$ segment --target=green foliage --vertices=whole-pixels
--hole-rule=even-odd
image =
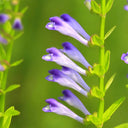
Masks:
[[[1,60],[6,58],[6,53],[4,47],[3,48],[2,44],[0,44],[0,62]]]
[[[14,39],[15,40],[21,37],[24,33],[25,32],[21,32],[15,36]]]
[[[28,9],[28,7],[26,7],[22,9],[21,12],[22,14],[26,13],[26,12]]]
[[[97,98],[102,99],[104,97],[105,93],[101,91],[98,87],[96,87],[96,86],[92,88],[91,91],[91,95]]]
[[[95,0],[91,0],[91,8],[93,12],[100,15],[101,13],[101,7]]]
[[[115,102],[104,112],[103,117],[103,122],[105,122],[110,119],[113,114],[119,107],[123,102],[125,99],[125,97],[123,97],[121,98]]]
[[[20,85],[18,84],[13,84],[15,85],[11,85],[4,91],[5,93],[10,92],[20,87]]]
[[[112,75],[111,77],[107,82],[105,86],[105,91],[107,91],[112,83],[114,79],[116,74]]]
[[[109,68],[110,62],[110,51],[108,49],[105,54],[104,61],[104,66],[105,72],[107,72]]]
[[[6,21],[3,26],[3,28],[5,32],[5,33],[9,34],[12,30],[12,26],[10,22],[11,21]]]
[[[20,65],[23,61],[23,59],[19,60],[11,64],[10,66],[13,67]]]
[[[102,39],[97,35],[93,35],[91,38],[91,43],[94,45],[99,46],[103,46],[103,44],[104,44]]]
[[[106,7],[106,13],[108,13],[112,7],[114,0],[108,0]]]
[[[20,114],[20,112],[16,110],[15,109],[13,106],[9,108],[9,110],[8,108],[4,114],[4,119],[3,123],[2,128],[9,128],[9,127],[11,123],[12,116],[16,116]]]
[[[128,123],[124,123],[124,124],[119,125],[113,128],[128,128]]]
[[[105,39],[107,39],[115,29],[117,27],[115,26],[111,28],[105,35]]]

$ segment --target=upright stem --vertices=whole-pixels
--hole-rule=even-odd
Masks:
[[[106,14],[105,10],[106,0],[101,0],[101,12],[102,10],[101,20],[100,35],[100,36],[104,43],[105,28],[105,21],[106,17],[105,12]],[[99,111],[98,115],[101,120],[103,118],[104,108],[104,97],[100,100]],[[103,65],[104,65],[104,55],[105,49],[103,45],[100,49],[100,64]],[[103,93],[104,89],[104,76],[100,77],[100,89]],[[98,127],[101,128],[102,128],[102,126]]]

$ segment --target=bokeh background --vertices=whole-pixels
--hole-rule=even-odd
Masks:
[[[48,21],[49,17],[54,16],[59,16],[64,13],[68,13],[77,20],[90,35],[99,34],[100,22],[100,16],[90,13],[88,9],[84,5],[84,0],[25,0],[21,0],[21,8],[28,6],[29,8],[24,17],[22,21],[24,25],[24,35],[19,39],[15,42],[13,51],[12,62],[19,59],[24,59],[23,63],[17,67],[10,69],[8,80],[8,85],[17,83],[21,84],[21,88],[18,89],[12,92],[7,95],[6,107],[14,105],[16,109],[20,111],[21,115],[13,118],[11,128],[66,128],[81,128],[85,127],[90,128],[94,128],[93,124],[89,126],[84,126],[74,120],[67,117],[61,116],[51,113],[46,113],[42,112],[42,107],[46,106],[45,99],[50,98],[56,98],[62,95],[61,91],[66,88],[61,86],[56,83],[49,82],[44,79],[48,74],[48,70],[55,68],[61,68],[54,63],[50,62],[46,62],[41,59],[42,55],[46,54],[46,48],[54,46],[61,49],[61,43],[67,41],[72,42],[83,54],[90,63],[93,64],[99,61],[99,51],[98,47],[85,47],[77,41],[69,37],[62,35],[58,32],[46,30],[45,26]],[[123,9],[123,7],[126,3],[126,0],[115,0],[112,10],[108,13],[106,21],[106,32],[115,25],[117,26],[115,30],[112,34],[106,41],[105,47],[111,51],[111,63],[110,68],[106,76],[106,82],[112,74],[116,73],[115,80],[107,92],[105,98],[105,110],[116,100],[123,96],[128,97],[128,89],[124,86],[128,83],[128,78],[126,77],[128,73],[128,66],[120,59],[122,54],[123,53],[128,51],[128,12]],[[121,106],[115,113],[110,120],[104,124],[104,128],[112,128],[117,125],[128,121],[128,99],[127,97],[125,101]],[[85,97],[72,90],[84,103],[88,110],[92,113],[97,111],[99,103],[97,99],[89,97],[90,98],[85,98]],[[91,88],[92,87],[98,84],[98,78],[94,76],[86,77],[85,80]],[[71,109],[82,116],[84,116],[80,113],[75,109]]]

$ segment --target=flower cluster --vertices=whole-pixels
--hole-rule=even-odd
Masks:
[[[86,76],[87,74],[87,69],[92,67],[87,61],[80,51],[72,44],[69,42],[63,42],[62,45],[63,49],[58,49],[54,47],[49,48],[45,51],[49,54],[43,56],[42,59],[46,61],[51,61],[56,63],[60,65],[62,68],[61,70],[57,69],[53,69],[49,71],[50,75],[45,78],[49,81],[55,82],[63,86],[74,89],[76,91],[87,97],[89,92],[90,92],[90,88],[80,75],[81,74]],[[55,17],[50,18],[50,22],[46,25],[46,28],[50,30],[55,30],[63,34],[74,38],[80,42],[85,45],[89,45],[88,44],[90,40],[90,37],[81,26],[78,22],[69,15],[68,14],[64,14],[59,17],[55,16]],[[46,101],[49,105],[43,108],[44,113],[45,112],[53,112],[61,115],[65,115],[77,120],[82,123],[83,123],[83,118],[79,116],[62,104],[54,99],[47,99]],[[64,96],[63,97],[59,97],[59,99],[66,102],[70,105],[78,109],[84,113],[86,115],[90,115],[89,111],[86,108],[80,100],[69,90],[64,90],[63,92]],[[82,64],[86,69],[82,68],[73,61],[76,61]]]
[[[128,0],[127,1],[127,5],[124,6],[124,8],[127,12],[128,10]]]

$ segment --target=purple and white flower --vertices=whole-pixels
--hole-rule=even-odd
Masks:
[[[0,23],[5,23],[9,18],[10,17],[6,14],[0,14]]]
[[[50,21],[46,26],[47,29],[51,30],[55,30],[63,34],[74,38],[82,43],[82,44],[87,45],[88,45],[88,41],[90,40],[90,37],[84,30],[76,20],[71,17],[71,16],[67,14],[63,14],[62,16],[61,14],[61,18],[56,16],[55,17],[51,17],[50,19],[51,23]]]
[[[87,96],[88,92],[83,89],[73,80],[68,76],[64,74],[64,73],[57,69],[53,69],[48,72],[52,75],[50,75],[45,78],[49,81],[57,82],[59,84],[63,86],[65,86],[73,89],[77,91],[85,96]]]
[[[46,101],[49,105],[44,107],[42,110],[45,112],[52,112],[60,115],[64,115],[72,118],[82,123],[83,123],[83,118],[79,116],[73,112],[68,108],[54,99],[50,98],[52,99],[47,99]]]
[[[46,55],[45,55],[41,58],[47,61],[51,61],[55,62],[60,65],[63,66],[65,66],[75,70],[80,73],[86,75],[86,70],[85,70],[77,65],[70,59],[59,50],[57,48],[53,47],[52,48],[48,48],[46,51],[50,54]]]
[[[61,97],[59,97],[59,99],[64,101],[68,103],[70,105],[78,109],[84,113],[86,115],[90,115],[90,114],[81,101],[69,90],[64,90],[62,93],[65,95]]]
[[[89,92],[90,90],[90,88],[83,79],[80,75],[79,73],[74,70],[70,68],[65,67],[63,66],[61,71],[72,79],[79,84],[86,90]]]
[[[0,35],[0,43],[5,44],[9,43],[7,41],[7,40]]]
[[[122,60],[127,64],[128,64],[128,51],[125,55],[125,53],[122,54],[121,59]]]
[[[18,30],[22,30],[23,28],[21,21],[21,19],[17,18],[16,18],[13,25],[13,29]]]
[[[69,42],[65,42],[61,45],[65,48],[61,50],[63,52],[72,59],[77,61],[83,64],[86,68],[91,67],[92,67],[87,61],[85,58],[78,49]]]
[[[3,67],[0,63],[0,71],[4,71],[5,70],[4,65]]]

